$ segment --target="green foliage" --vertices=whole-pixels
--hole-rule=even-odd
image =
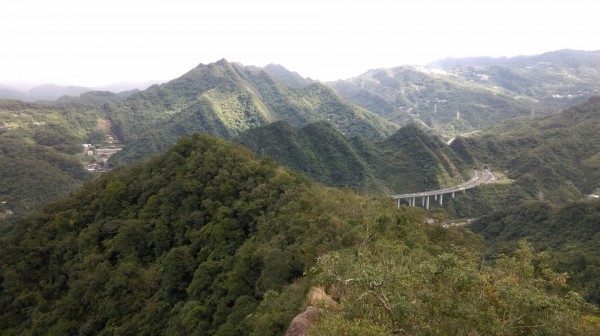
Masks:
[[[509,121],[475,136],[467,138],[457,138],[450,147],[464,160],[472,165],[489,164],[494,170],[506,172],[508,178],[516,181],[508,186],[504,203],[514,205],[525,199],[537,199],[561,202],[579,199],[582,194],[591,193],[600,186],[600,172],[597,159],[600,155],[600,98],[594,97],[585,103],[568,109],[560,113],[544,118],[528,120],[521,119]]]
[[[351,141],[344,137],[331,123],[325,122],[314,123],[301,128],[297,128],[286,122],[277,122],[263,127],[259,127],[242,133],[236,140],[260,155],[270,157],[292,169],[312,177],[322,183],[333,186],[344,187],[350,187],[356,189],[379,190],[384,189],[374,176],[373,171],[352,145]]]
[[[114,171],[91,181],[69,198],[49,205],[19,222],[3,239],[2,255],[1,331],[35,333],[46,331],[115,334],[131,333],[154,334],[170,333],[246,334],[264,332],[275,334],[282,333],[300,303],[305,290],[288,287],[311,266],[318,254],[357,242],[355,226],[365,221],[375,205],[364,210],[360,204],[364,199],[349,191],[344,192],[317,186],[267,160],[257,161],[246,149],[206,136],[197,135],[192,138],[184,138],[169,152],[144,164]],[[282,299],[294,299],[284,311],[277,307],[278,318],[269,317]],[[246,318],[254,312],[262,318],[255,320]],[[388,211],[393,211],[391,204],[387,204]]]
[[[571,105],[581,103],[598,92],[600,76],[600,54],[595,51],[583,51],[563,50],[535,56],[524,56],[509,58],[448,59],[432,65],[427,69],[420,67],[401,67],[386,69],[372,70],[358,77],[330,83],[340,94],[356,104],[402,125],[414,120],[424,123],[439,133],[449,136],[490,127],[499,121],[519,116],[536,115],[546,115]]]
[[[433,190],[441,186],[458,184],[465,177],[462,173],[470,169],[444,144],[436,136],[426,133],[415,124],[407,125],[382,142],[374,142],[362,137],[347,138],[337,130],[333,124],[324,122],[311,124],[299,129],[285,122],[277,122],[272,124],[247,131],[235,139],[262,156],[268,156],[297,171],[308,175],[325,184],[340,187],[350,187],[354,189],[379,193],[395,193],[428,190]]]
[[[306,86],[299,85],[287,86],[269,75],[266,71],[252,67],[245,67],[222,60],[216,63],[198,66],[181,77],[164,84],[153,86],[144,91],[132,95],[122,102],[105,106],[105,111],[116,127],[119,138],[130,145],[112,159],[114,163],[133,162],[163,151],[176,142],[180,137],[198,132],[202,132],[230,139],[246,130],[281,120],[285,120],[296,126],[303,126],[310,123],[328,120],[344,133],[351,136],[360,134],[371,139],[381,139],[395,130],[395,125],[361,108],[346,102],[331,89],[321,83],[312,83]]]
[[[333,294],[340,300],[340,307],[325,313],[325,317],[311,330],[310,335],[361,334],[456,335],[588,335],[593,329],[581,323],[592,310],[578,295],[568,290],[564,274],[553,273],[544,261],[544,256],[534,254],[530,245],[522,243],[512,255],[501,257],[492,264],[482,264],[475,250],[452,244],[460,236],[450,230],[434,230],[427,230],[430,238],[437,237],[429,244],[413,246],[398,243],[385,238],[374,239],[349,249],[330,253],[318,258],[316,282],[334,287]],[[447,248],[439,254],[434,247],[436,243],[442,243]]]
[[[203,134],[181,139],[171,150],[142,164],[117,169],[91,181],[68,198],[50,204],[20,220],[0,241],[0,334],[89,334],[282,335],[296,313],[303,310],[307,289],[311,283],[336,284],[340,310],[329,312],[315,330],[324,334],[349,333],[396,333],[401,329],[415,333],[441,334],[450,330],[458,334],[479,330],[481,334],[500,334],[504,330],[535,329],[546,335],[559,330],[565,334],[578,334],[580,318],[589,310],[568,288],[552,286],[555,275],[532,257],[512,259],[498,266],[480,264],[481,241],[471,233],[427,224],[423,209],[403,207],[398,212],[391,199],[378,199],[320,186],[268,160],[257,160],[247,149]],[[542,314],[548,321],[544,328],[537,326]],[[435,218],[443,219],[443,213],[438,211]],[[484,289],[492,285],[490,295]]]
[[[545,202],[531,202],[518,207],[507,208],[484,217],[472,223],[469,227],[476,232],[480,232],[485,237],[487,248],[487,254],[492,256],[510,248],[520,239],[527,239],[538,249],[547,251],[552,257],[553,266],[562,272],[567,272],[571,275],[568,280],[573,287],[581,292],[587,300],[596,304],[600,304],[600,284],[598,274],[600,267],[600,251],[597,246],[597,239],[600,234],[598,223],[600,223],[600,202],[594,201],[580,201],[558,206]]]
[[[0,202],[5,202],[0,208],[0,227],[9,219],[19,217],[48,201],[67,194],[89,177],[78,156],[83,150],[82,145],[95,130],[97,120],[101,115],[101,111],[94,107],[71,104],[57,106],[23,103],[18,101],[0,100],[0,182]],[[3,216],[8,209],[14,214],[8,217]]]

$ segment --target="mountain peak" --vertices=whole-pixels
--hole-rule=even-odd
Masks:
[[[270,63],[262,69],[268,74],[274,78],[278,80],[284,84],[291,87],[303,87],[309,85],[314,82],[314,81],[309,78],[305,78],[296,72],[291,71],[281,65]]]

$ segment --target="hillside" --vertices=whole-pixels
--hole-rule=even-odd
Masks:
[[[590,194],[600,187],[600,111],[600,97],[593,97],[586,102],[551,116],[537,119],[518,119],[507,122],[468,138],[457,138],[450,147],[464,160],[470,164],[488,163],[498,171],[503,172],[511,179],[516,181],[512,185],[510,195],[516,200],[524,198],[537,198],[558,202],[578,199],[583,194]]]
[[[342,187],[350,187],[354,189],[366,189],[366,186],[372,186],[374,190],[381,190],[382,186],[375,187],[377,183],[371,168],[357,152],[350,140],[344,137],[332,124],[325,122],[319,122],[310,124],[301,128],[296,127],[285,121],[280,121],[261,127],[249,130],[242,134],[234,140],[249,148],[262,157],[270,157],[289,168],[312,177],[316,180],[327,185]]]
[[[357,104],[386,118],[403,124],[411,120],[421,121],[441,134],[449,136],[489,127],[500,121],[514,117],[534,114],[539,116],[556,112],[568,106],[583,102],[600,91],[600,52],[591,52],[564,50],[533,56],[523,56],[511,58],[490,58],[448,59],[423,67],[406,66],[388,69],[372,70],[358,77],[329,83],[338,93]]]
[[[568,280],[575,288],[579,289],[590,302],[600,305],[600,249],[597,243],[600,236],[600,201],[581,201],[558,205],[538,201],[502,210],[479,219],[468,227],[475,232],[480,233],[484,236],[487,248],[486,253],[492,257],[504,251],[510,250],[522,239],[526,239],[534,245],[538,251],[547,251],[549,259],[557,270],[569,273]]]
[[[88,92],[76,97],[65,97],[53,102],[43,103],[29,103],[13,100],[0,100],[0,227],[4,226],[5,222],[19,217],[56,197],[63,197],[93,175],[86,170],[86,165],[96,165],[98,171],[108,169],[108,164],[104,162],[108,155],[100,153],[104,148],[121,146],[113,140],[111,127],[101,108],[108,103],[121,101],[133,93],[127,92],[116,94],[105,92]],[[99,150],[93,155],[85,155],[83,144],[91,144],[88,154],[92,147]],[[119,149],[109,149],[109,153]]]
[[[129,146],[113,159],[119,163],[135,161],[163,151],[183,136],[198,132],[203,132],[229,139],[246,130],[284,119],[297,127],[318,121],[329,121],[345,134],[351,136],[359,134],[371,139],[380,139],[392,133],[397,128],[394,124],[383,119],[342,99],[330,88],[320,83],[289,86],[277,80],[267,72],[276,73],[278,78],[286,78],[285,83],[299,79],[289,71],[286,77],[284,68],[271,66],[268,71],[253,67],[245,67],[222,60],[208,65],[202,64],[180,77],[161,85],[156,85],[131,96],[121,103],[107,106],[106,111],[120,139]]]
[[[587,335],[597,324],[591,315],[594,311],[564,284],[555,282],[556,275],[526,246],[522,246],[510,257],[481,265],[479,240],[467,231],[444,229],[437,225],[426,225],[422,210],[413,208],[397,210],[390,199],[372,199],[347,191],[324,188],[267,160],[258,160],[246,149],[203,134],[181,139],[171,150],[144,163],[118,169],[91,181],[68,198],[50,204],[21,220],[10,233],[0,237],[0,332],[4,335],[33,334],[131,334],[282,335],[292,318],[309,303],[325,309],[313,330],[316,335],[358,334],[363,335],[391,335],[401,328],[409,334],[448,334],[520,335],[522,329],[545,335]],[[320,291],[328,294],[305,296]]]
[[[404,124],[414,121],[419,121],[443,135],[451,135],[485,128],[500,120],[529,113],[533,102],[526,99],[517,99],[508,92],[499,88],[486,87],[457,77],[430,71],[423,67],[404,66],[390,69],[372,70],[356,78],[329,83],[338,93],[356,104],[393,121]]]
[[[66,194],[91,176],[85,170],[82,162],[83,144],[103,139],[103,134],[96,129],[97,122],[101,115],[101,110],[89,106],[68,104],[61,107],[7,100],[0,100],[0,203],[0,224],[12,217],[19,217],[52,199]],[[7,216],[8,211],[13,214]]]
[[[346,138],[332,123],[323,122],[313,123],[301,128],[295,127],[286,122],[278,122],[249,130],[241,134],[236,140],[260,155],[273,158],[284,165],[312,177],[316,180],[327,185],[388,194],[429,190],[455,184],[461,180],[469,169],[450,149],[434,135],[427,134],[415,124],[406,125],[384,141],[374,141],[361,137]]]
[[[542,108],[548,110],[556,110],[585,101],[591,96],[599,93],[600,87],[598,80],[600,76],[600,51],[560,50],[532,56],[521,56],[505,58],[446,59],[429,66],[440,68],[456,76],[477,82],[483,83],[487,86],[498,86],[517,95],[529,97],[540,102]]]

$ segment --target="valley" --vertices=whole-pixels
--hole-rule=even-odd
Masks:
[[[390,196],[397,201],[397,206],[399,210],[402,200],[407,200],[409,204],[408,205],[413,207],[417,205],[417,197],[422,199],[421,205],[428,210],[431,196],[434,200],[438,201],[441,207],[443,204],[443,196],[448,194],[453,198],[455,197],[456,193],[465,192],[469,189],[474,188],[482,184],[492,183],[498,179],[485,165],[482,172],[478,169],[473,169],[473,177],[469,180],[456,186],[430,191],[424,191],[416,193],[394,195]]]
[[[600,194],[600,53],[563,50],[534,56],[494,59],[446,59],[424,67],[408,66],[371,70],[357,77],[328,83],[311,80],[274,63],[262,68],[222,60],[198,66],[171,81],[121,93],[88,91],[37,103],[0,99],[0,334],[108,335],[129,334],[283,335],[294,317],[312,305],[320,315],[310,334],[411,335],[596,335],[600,329],[598,278],[600,254],[595,244],[600,235],[600,202],[594,195]]]

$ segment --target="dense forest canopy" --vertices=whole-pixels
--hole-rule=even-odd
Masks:
[[[166,153],[147,162],[118,169],[87,183],[70,197],[48,205],[22,219],[0,243],[0,330],[3,335],[32,334],[116,334],[281,335],[294,316],[309,303],[319,305],[319,301],[306,299],[310,288],[327,288],[333,303],[313,329],[315,335],[396,333],[442,335],[448,334],[515,335],[537,333],[548,335],[587,335],[598,323],[591,308],[561,280],[563,276],[552,272],[526,244],[495,263],[481,262],[481,240],[469,232],[427,223],[424,210],[404,207],[397,211],[391,199],[376,199],[318,185],[268,160],[259,160],[243,147],[203,135],[184,138]],[[443,212],[429,214],[435,220],[443,220]]]
[[[246,67],[222,60],[208,65],[202,64],[180,77],[161,85],[155,85],[142,92],[134,94],[121,103],[106,105],[106,112],[115,126],[115,131],[121,140],[130,145],[112,159],[116,163],[133,162],[164,151],[181,137],[196,132],[202,132],[229,139],[246,130],[282,120],[298,126],[320,121],[330,121],[342,132],[350,136],[360,135],[372,139],[381,139],[389,135],[397,128],[395,124],[384,119],[343,99],[330,88],[322,83],[306,81],[306,85],[287,85],[295,76],[284,69]],[[284,78],[281,83],[277,78]]]
[[[411,67],[371,71],[358,79],[332,84],[341,94],[350,95],[362,108],[350,103],[329,87],[272,64],[262,69],[222,61],[198,67],[170,82],[137,92],[91,92],[42,104],[0,99],[0,335],[102,335],[125,334],[282,335],[292,319],[310,305],[320,315],[310,335],[358,334],[363,335],[597,335],[600,328],[597,307],[600,301],[598,234],[600,208],[597,200],[581,200],[587,194],[600,194],[600,96],[553,114],[565,104],[583,101],[597,88],[596,55],[564,51],[531,58],[496,60],[448,60],[440,65],[447,74]],[[474,167],[489,165],[501,179],[498,183],[481,186],[428,210],[397,205],[385,194],[435,189],[461,182]],[[83,168],[82,144],[114,137],[128,145],[114,160],[124,166],[93,179]],[[457,136],[449,147],[434,132],[447,135],[494,125],[490,128],[468,136]],[[447,217],[480,217],[467,227],[448,226]],[[380,116],[405,124],[402,129]],[[205,133],[238,142],[234,144]]]
[[[475,136],[466,138],[458,138],[450,145],[459,156],[468,163],[486,162],[500,171],[504,171],[510,179],[516,180],[513,193],[554,201],[576,200],[583,194],[593,193],[600,185],[600,110],[600,97],[592,97],[588,101],[548,117],[536,119],[516,119],[508,121]]]
[[[600,306],[600,250],[597,243],[600,236],[600,200],[585,200],[561,205],[556,205],[546,202],[530,202],[518,207],[512,207],[490,214],[479,219],[469,226],[472,230],[483,235],[486,242],[486,254],[493,256],[515,246],[519,240],[526,239],[531,242],[536,249],[545,251],[550,254],[553,267],[560,271],[569,273],[569,282],[582,293],[588,301]]]
[[[326,122],[312,123],[300,129],[286,122],[278,122],[249,130],[237,137],[235,141],[241,143],[260,155],[273,158],[284,165],[314,178],[318,181],[327,185],[384,194],[393,194],[438,189],[445,186],[455,185],[463,181],[471,169],[445,144],[436,135],[428,133],[415,123],[405,126],[383,141],[374,141],[358,136],[350,138],[344,136],[333,124]]]
[[[88,105],[68,104],[60,107],[49,105],[24,103],[12,100],[0,100],[0,202],[4,202],[0,208],[0,213],[12,212],[14,216],[20,216],[42,204],[52,199],[65,195],[90,177],[83,167],[77,155],[83,152],[82,144],[103,136],[94,129],[101,114],[99,109]],[[0,227],[5,218],[0,218]]]

